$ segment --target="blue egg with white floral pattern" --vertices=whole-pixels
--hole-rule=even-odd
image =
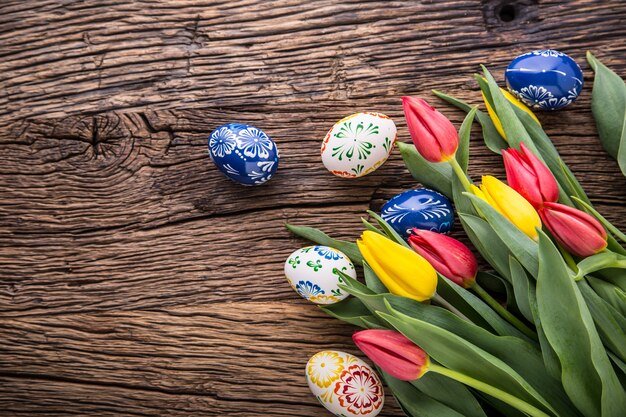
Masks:
[[[405,238],[409,237],[412,228],[434,231],[440,233],[447,233],[451,230],[454,220],[453,208],[448,198],[438,192],[425,188],[419,188],[404,192],[393,197],[388,202],[384,204],[381,210],[381,217],[398,233]]]
[[[579,95],[583,86],[583,73],[578,64],[570,56],[555,50],[537,50],[517,56],[507,68],[505,75],[507,87],[511,93],[528,106],[534,109],[549,110],[555,110],[563,108],[573,102]]]
[[[229,123],[218,127],[212,132],[208,140],[209,155],[217,167],[225,176],[238,183],[245,185],[260,185],[272,178],[278,168],[279,154],[276,144],[267,134],[260,129],[251,125],[239,123]]]

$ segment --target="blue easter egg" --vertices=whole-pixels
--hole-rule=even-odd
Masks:
[[[454,220],[453,208],[449,200],[443,195],[435,191],[425,188],[419,188],[404,192],[391,198],[388,202],[384,204],[381,210],[381,217],[388,223],[401,235],[406,238],[410,235],[411,228],[415,228],[443,233],[447,233],[451,230]]]
[[[279,158],[279,153],[275,142],[262,130],[251,125],[239,123],[230,123],[218,127],[212,132],[208,140],[209,155],[220,171],[227,177],[243,185],[260,185],[272,178],[278,168]]]
[[[583,74],[578,64],[570,56],[555,50],[537,50],[516,57],[508,67],[505,74],[507,87],[511,93],[528,106],[535,109],[552,110],[560,109],[572,103],[581,92],[583,84]]]

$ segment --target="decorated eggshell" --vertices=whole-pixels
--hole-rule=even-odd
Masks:
[[[208,141],[209,155],[219,170],[227,177],[243,185],[260,185],[272,178],[278,168],[279,158],[279,153],[276,145],[272,139],[260,129],[250,125],[239,123],[230,123],[218,127],[211,134]]]
[[[340,271],[356,279],[356,272],[352,263],[346,255],[335,249],[325,246],[310,246],[295,251],[288,257],[284,267],[285,274],[292,288],[302,297],[316,304],[333,304],[346,298],[348,294],[343,292],[337,285],[343,282],[337,271]]]
[[[410,235],[410,229],[415,228],[433,231],[440,233],[447,233],[451,230],[454,221],[453,208],[447,197],[435,191],[425,188],[419,188],[404,192],[393,197],[388,202],[384,204],[381,210],[381,217],[387,222],[402,236],[406,238]]]
[[[374,171],[387,160],[395,142],[397,130],[394,122],[384,114],[371,112],[364,112],[351,115],[337,122],[330,130],[323,141],[321,155],[324,166],[332,173],[337,176],[349,178],[355,178],[364,176]]]
[[[554,110],[562,108],[573,102],[581,92],[583,84],[583,74],[577,63],[570,56],[555,50],[537,50],[518,56],[511,62],[506,71],[506,81],[508,90],[528,106],[535,109]]]
[[[379,378],[369,365],[355,356],[339,351],[322,351],[311,357],[306,366],[306,378],[310,389],[322,405],[329,411],[337,416],[352,417],[373,417],[378,415],[383,408],[384,400],[384,393],[382,384]]]

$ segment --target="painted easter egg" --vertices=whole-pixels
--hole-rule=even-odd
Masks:
[[[354,266],[347,256],[338,250],[325,246],[308,246],[295,251],[289,256],[284,266],[284,272],[291,286],[301,297],[317,304],[333,304],[346,298],[348,295],[337,286],[344,281],[336,271],[340,271],[351,277],[356,279],[356,272]]]
[[[377,416],[384,406],[384,393],[382,384],[379,378],[369,365],[355,356],[339,351],[321,351],[310,358],[306,366],[305,374],[310,389],[322,405],[329,411],[337,416],[350,417],[372,417]]]
[[[340,177],[355,178],[364,176],[374,171],[387,160],[395,142],[397,130],[394,122],[384,114],[371,112],[360,112],[347,117],[339,121],[330,129],[322,143],[321,155],[324,166],[333,174]]]
[[[278,168],[279,158],[279,153],[275,142],[262,130],[251,125],[239,123],[230,123],[217,127],[211,134],[208,141],[209,155],[217,167],[225,176],[238,183],[245,185],[260,185],[272,178]]]
[[[555,50],[537,50],[520,55],[513,60],[508,67],[505,74],[507,87],[518,99],[534,109],[555,110],[563,108],[573,102],[581,92],[583,84],[583,74],[578,64],[570,56]]]
[[[381,217],[387,222],[401,235],[406,238],[408,237],[412,228],[415,228],[443,233],[448,233],[451,229],[453,225],[454,219],[453,207],[447,197],[435,191],[425,188],[419,188],[404,192],[395,196],[385,203],[381,210]]]

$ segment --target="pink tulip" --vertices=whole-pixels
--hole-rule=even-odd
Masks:
[[[594,217],[580,210],[560,204],[551,202],[545,202],[543,208],[539,209],[539,214],[544,224],[560,244],[568,251],[572,254],[581,257],[587,257],[605,249],[607,245],[607,234],[604,228]]]
[[[476,258],[468,247],[459,241],[451,237],[434,232],[425,230],[413,229],[412,233],[408,240],[411,247],[431,264],[438,272],[462,287],[467,288],[471,287],[474,283],[478,268],[478,264]]]
[[[502,152],[507,177],[508,185],[514,189],[533,205],[537,209],[541,208],[545,202],[557,202],[559,194],[559,189],[556,181],[550,170],[522,143],[519,151],[513,148],[510,148]]]
[[[404,112],[410,134],[419,153],[427,160],[431,162],[443,162],[453,158],[458,147],[459,141],[458,135],[456,130],[452,124],[445,116],[429,105],[426,101],[414,97],[404,96],[402,99]]]
[[[427,372],[430,363],[429,356],[420,348],[400,333],[392,330],[383,330],[373,329],[356,332],[352,337],[355,343],[359,348],[366,355],[379,367],[392,376],[400,380],[407,381],[411,381],[420,378],[423,374]]]

